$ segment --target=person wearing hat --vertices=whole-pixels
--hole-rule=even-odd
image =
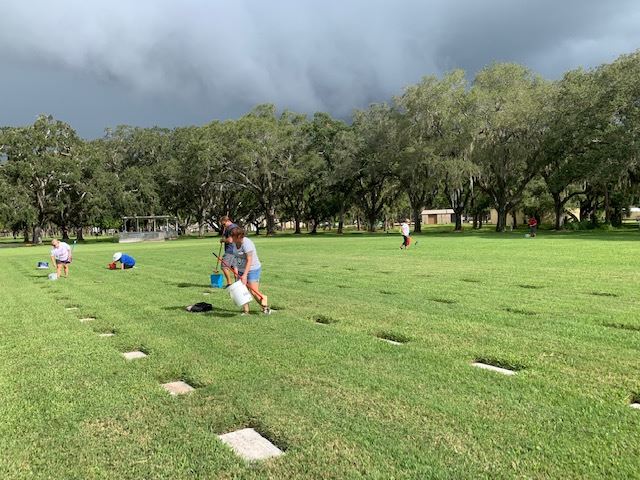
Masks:
[[[410,220],[406,219],[401,225],[401,233],[403,237],[403,242],[400,248],[403,249],[408,249],[411,241],[410,238],[410,229],[409,224]]]
[[[125,269],[129,269],[134,267],[136,263],[135,259],[129,255],[121,252],[116,252],[113,256],[114,263],[120,262],[120,269],[124,270]]]

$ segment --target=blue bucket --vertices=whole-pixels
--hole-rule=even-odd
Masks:
[[[223,288],[223,274],[219,273],[215,273],[210,276],[210,279],[211,287],[216,288]]]

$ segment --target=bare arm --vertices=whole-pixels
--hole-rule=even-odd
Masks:
[[[248,271],[249,273],[252,264],[252,260],[253,256],[252,253],[247,253],[246,256],[246,264],[244,272],[242,279],[243,283],[247,284]]]

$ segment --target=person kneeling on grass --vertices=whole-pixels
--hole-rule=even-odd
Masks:
[[[121,264],[120,269],[124,270],[125,269],[130,269],[134,267],[136,263],[134,258],[124,253],[120,252],[116,252],[113,256],[113,263],[116,265],[118,261]],[[114,267],[117,268],[117,265]]]
[[[259,291],[259,284],[261,272],[261,264],[254,243],[250,239],[245,237],[245,230],[239,227],[235,227],[231,232],[231,237],[233,241],[233,254],[235,258],[235,268],[239,277],[243,284],[247,285],[250,292],[256,300],[261,305],[263,313],[269,315],[271,311],[268,306],[267,297]],[[243,313],[249,313],[249,305],[248,303],[243,306]]]
[[[70,246],[66,242],[62,242],[54,238],[51,243],[52,247],[51,253],[52,266],[55,265],[57,272],[57,277],[60,278],[63,267],[64,269],[65,278],[68,278],[69,272],[69,265],[72,261],[72,252]]]

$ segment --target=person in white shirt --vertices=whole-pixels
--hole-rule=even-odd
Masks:
[[[401,231],[403,238],[403,242],[400,248],[401,249],[408,249],[411,241],[410,238],[410,229],[409,224],[410,220],[406,219],[401,225]]]
[[[52,266],[55,265],[57,270],[57,277],[60,278],[62,270],[64,269],[64,275],[66,279],[69,274],[69,265],[72,261],[72,252],[70,246],[66,242],[62,242],[54,238],[51,243],[52,247],[51,254]]]
[[[250,292],[261,306],[263,313],[270,314],[271,312],[268,306],[267,297],[259,291],[259,284],[261,273],[261,265],[255,245],[250,239],[245,237],[245,230],[239,227],[232,229],[230,233],[233,247],[232,253],[235,259],[235,264],[234,269],[242,282],[247,286]],[[245,314],[249,313],[249,305],[248,303],[243,306],[243,311]]]

